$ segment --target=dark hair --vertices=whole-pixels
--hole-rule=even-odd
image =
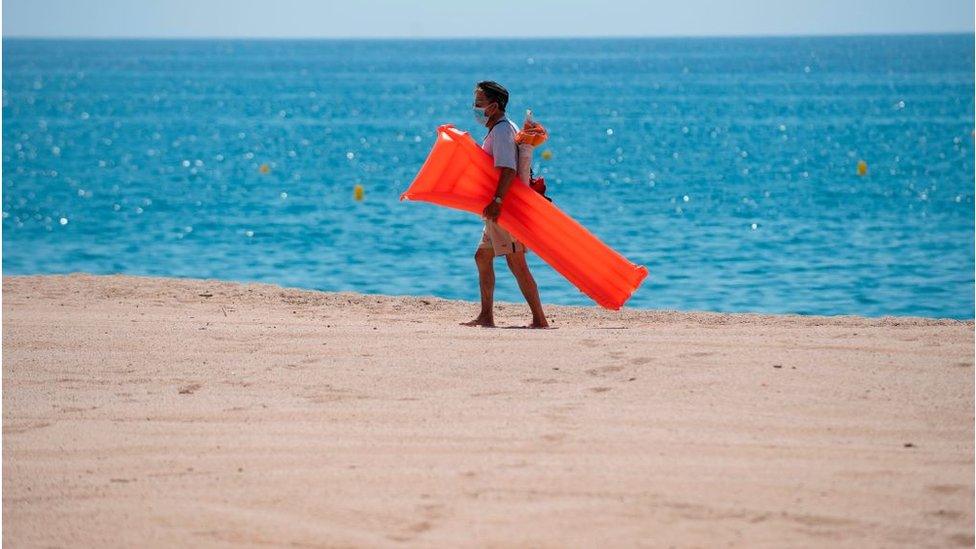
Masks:
[[[509,99],[509,94],[508,90],[496,82],[492,81],[482,81],[477,84],[477,89],[481,90],[487,99],[492,102],[496,102],[499,106],[500,110],[504,112]]]

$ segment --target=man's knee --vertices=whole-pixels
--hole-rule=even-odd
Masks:
[[[525,259],[524,253],[515,252],[506,255],[506,260],[509,267],[513,273],[517,273],[526,272],[528,269]]]
[[[493,261],[494,255],[492,250],[487,248],[478,248],[474,256],[476,263],[480,266],[490,266]]]

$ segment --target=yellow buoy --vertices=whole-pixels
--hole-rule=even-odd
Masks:
[[[868,167],[866,162],[864,160],[860,160],[857,164],[857,172],[859,176],[863,176],[867,174]]]
[[[362,201],[364,197],[364,189],[362,185],[358,184],[354,188],[354,199],[357,201]]]
[[[268,164],[261,164],[259,168],[260,173],[265,174],[269,173],[270,172],[270,168]]]
[[[546,150],[541,153],[541,157],[545,160],[549,160],[552,158],[553,154],[550,150]]]

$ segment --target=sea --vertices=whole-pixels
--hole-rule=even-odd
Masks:
[[[298,40],[120,40],[2,39],[2,269],[4,275],[86,272],[263,282],[310,289],[479,300],[478,277],[473,257],[483,229],[479,216],[400,198],[430,151],[438,124],[452,123],[480,141],[486,132],[472,118],[473,89],[480,80],[495,80],[510,90],[509,117],[520,125],[528,108],[549,131],[549,140],[535,151],[534,170],[546,180],[553,203],[633,262],[647,266],[650,276],[625,306],[640,309],[973,319],[974,299],[974,35],[601,39]],[[532,253],[528,261],[545,303],[592,306],[591,301]],[[496,261],[496,301],[524,301],[503,259]]]

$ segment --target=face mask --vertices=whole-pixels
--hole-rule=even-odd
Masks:
[[[473,113],[474,119],[476,123],[482,126],[487,125],[488,117],[485,113],[486,108],[473,107]]]
[[[480,125],[484,126],[488,124],[488,116],[484,111],[489,107],[474,107],[474,121]]]

